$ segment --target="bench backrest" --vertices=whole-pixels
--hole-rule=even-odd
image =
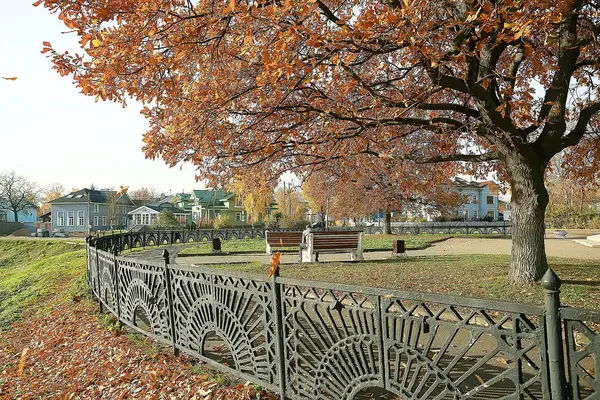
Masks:
[[[326,250],[349,249],[355,249],[359,247],[360,235],[363,232],[357,231],[328,231],[326,232],[312,232],[313,236],[313,251]]]
[[[284,231],[280,232],[276,231],[266,231],[266,240],[269,245],[273,247],[280,247],[282,242],[284,247],[290,247],[299,246],[302,242],[302,231]]]

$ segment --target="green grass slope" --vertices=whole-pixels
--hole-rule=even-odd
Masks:
[[[25,309],[35,307],[36,312],[44,312],[54,304],[70,297],[86,293],[85,272],[85,250],[83,243],[59,241],[55,240],[15,239],[0,239],[0,331],[8,328],[11,323],[21,318]],[[40,299],[48,299],[41,304]]]

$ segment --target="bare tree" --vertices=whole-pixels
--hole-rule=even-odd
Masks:
[[[32,205],[35,206],[39,192],[38,186],[35,182],[27,180],[24,176],[17,175],[15,171],[0,173],[0,206],[13,212],[15,222],[18,222],[18,213],[24,210]]]

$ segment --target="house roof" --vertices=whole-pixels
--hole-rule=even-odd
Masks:
[[[153,204],[155,205],[144,205],[133,210],[127,213],[129,214],[133,214],[141,210],[142,209],[147,208],[156,212],[157,213],[159,213],[164,210],[168,210],[172,212],[174,214],[184,214],[186,215],[191,213],[180,208],[171,206]]]
[[[197,199],[201,203],[207,204],[210,203],[215,203],[227,200],[230,197],[227,197],[229,194],[234,195],[233,193],[226,192],[222,189],[216,189],[212,190],[193,190],[194,198]]]
[[[111,197],[112,196],[116,195],[117,191],[105,190],[98,190],[85,188],[80,190],[72,192],[66,195],[53,200],[48,203],[53,204],[60,204],[83,203],[87,203],[89,198],[90,203],[99,203],[104,204],[109,202]],[[135,205],[135,204],[126,193],[118,197],[117,203],[124,204]]]

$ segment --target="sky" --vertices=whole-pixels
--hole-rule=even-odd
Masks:
[[[0,172],[14,171],[43,187],[59,182],[66,190],[88,187],[92,184],[97,188],[114,188],[125,185],[133,189],[141,187],[153,187],[165,193],[204,188],[203,184],[195,180],[194,166],[186,165],[170,169],[160,158],[154,161],[145,159],[142,150],[142,136],[149,125],[139,111],[142,107],[131,100],[127,108],[112,102],[95,102],[94,98],[82,95],[69,77],[62,77],[52,69],[52,63],[41,53],[43,41],[48,41],[58,50],[77,50],[77,37],[73,34],[62,34],[67,28],[43,7],[32,7],[33,0],[0,0],[1,7],[0,20],[0,77],[18,77],[15,81],[0,79]]]

